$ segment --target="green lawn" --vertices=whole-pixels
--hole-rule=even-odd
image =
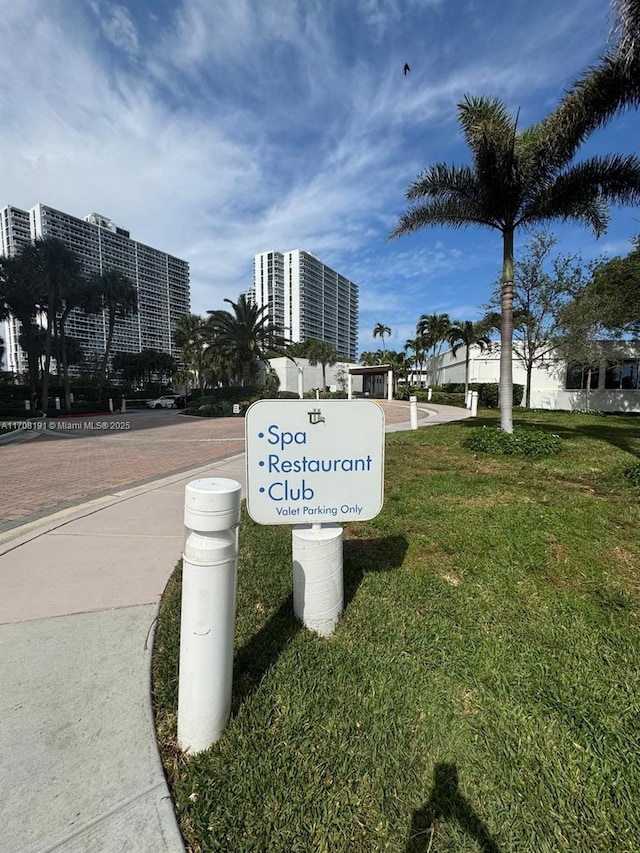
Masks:
[[[562,435],[561,454],[544,460],[480,457],[462,447],[462,440],[475,425],[497,423],[496,416],[387,436],[385,507],[375,521],[346,525],[344,556],[347,607],[333,639],[322,639],[302,629],[292,616],[290,528],[256,526],[246,516],[241,525],[234,711],[225,735],[211,750],[187,760],[175,748],[180,577],[177,569],[162,601],[153,666],[158,732],[183,834],[192,851],[319,853],[394,851],[401,853],[640,851],[640,492],[626,484],[620,472],[640,455],[640,418],[516,412],[516,419]]]

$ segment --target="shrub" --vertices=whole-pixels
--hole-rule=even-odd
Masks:
[[[465,397],[464,393],[438,391],[434,391],[431,400],[432,404],[454,406],[464,408],[466,403]],[[423,402],[427,400],[428,394],[424,394],[421,400]]]
[[[640,488],[640,460],[638,460],[629,466],[624,470],[623,475],[635,488]]]
[[[531,457],[556,455],[560,448],[560,440],[558,436],[541,430],[517,428],[510,434],[498,428],[488,427],[482,427],[473,430],[471,434],[462,443],[471,450],[496,456],[507,455],[521,455]]]
[[[299,399],[299,396],[297,392],[289,391],[278,391],[277,396],[278,399]]]

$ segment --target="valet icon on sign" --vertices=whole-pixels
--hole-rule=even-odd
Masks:
[[[320,409],[315,409],[309,412],[308,412],[310,423],[313,425],[323,422],[325,422],[325,418],[322,415]]]

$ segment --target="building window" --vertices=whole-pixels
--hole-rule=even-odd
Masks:
[[[567,369],[565,388],[568,390],[583,390],[587,388],[589,372],[588,366],[580,365],[576,365]],[[589,385],[590,389],[594,390],[598,388],[599,376],[599,367],[591,367],[591,376]]]
[[[616,363],[609,363],[606,370],[605,379],[605,388],[611,390],[637,389],[639,386],[639,377],[638,362],[634,360],[624,360]]]

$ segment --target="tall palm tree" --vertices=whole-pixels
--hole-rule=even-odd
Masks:
[[[179,317],[173,337],[176,345],[181,351],[181,356],[186,368],[195,372],[199,388],[203,388],[205,360],[205,349],[210,340],[210,333],[211,329],[203,318],[194,314],[186,314]]]
[[[391,336],[391,328],[381,323],[377,323],[372,332],[373,338],[380,337],[382,341],[383,363],[386,356],[385,344],[384,342],[385,336]]]
[[[13,317],[20,323],[22,339],[27,358],[30,393],[30,400],[33,405],[37,398],[38,372],[38,362],[36,342],[36,332],[40,327],[35,323],[39,311],[40,295],[36,282],[29,276],[28,271],[18,255],[14,257],[0,257],[0,321]]]
[[[223,300],[231,305],[234,313],[224,310],[209,311],[209,324],[215,335],[211,348],[219,348],[225,354],[232,358],[236,367],[236,376],[243,386],[249,383],[252,365],[261,360],[265,360],[269,349],[285,356],[286,341],[280,328],[270,322],[267,305],[260,307],[247,301],[246,296],[242,293],[235,304],[230,298]]]
[[[101,399],[103,386],[106,381],[109,358],[113,342],[115,327],[118,320],[124,320],[137,313],[138,309],[137,289],[133,281],[117,269],[107,269],[98,275],[94,275],[91,279],[91,295],[87,301],[85,309],[87,313],[97,313],[101,310],[105,311],[107,316],[107,339],[99,370],[98,392]]]
[[[428,341],[432,351],[431,359],[433,384],[437,385],[437,357],[440,353],[442,344],[446,339],[446,336],[451,325],[451,321],[447,313],[439,313],[434,312],[430,315],[421,314],[416,327],[417,333],[423,336]]]
[[[46,316],[46,329],[44,363],[42,377],[41,409],[46,413],[48,404],[48,389],[53,340],[58,331],[57,318],[62,296],[66,288],[73,287],[80,275],[80,264],[76,255],[63,241],[53,237],[37,238],[23,247],[17,257],[19,263],[23,269],[25,277],[30,279],[38,292],[40,307]]]
[[[465,397],[468,392],[469,378],[470,348],[474,345],[478,346],[482,353],[490,344],[490,340],[485,331],[484,327],[479,323],[474,323],[470,321],[456,322],[447,331],[445,338],[452,347],[452,355],[455,357],[460,347],[465,345]]]
[[[514,254],[514,235],[518,229],[557,220],[571,220],[591,226],[598,237],[605,232],[608,222],[608,202],[637,203],[640,199],[640,156],[600,155],[575,165],[572,161],[584,134],[583,124],[578,120],[572,127],[567,114],[560,133],[561,143],[554,144],[545,122],[520,130],[504,104],[497,98],[467,96],[458,106],[458,120],[471,154],[472,165],[453,166],[438,162],[424,170],[409,187],[405,197],[416,204],[403,214],[390,236],[394,238],[431,226],[463,227],[469,225],[488,227],[501,232],[503,245],[501,289],[500,392],[501,426],[506,432],[513,432],[513,389],[512,366]]]

